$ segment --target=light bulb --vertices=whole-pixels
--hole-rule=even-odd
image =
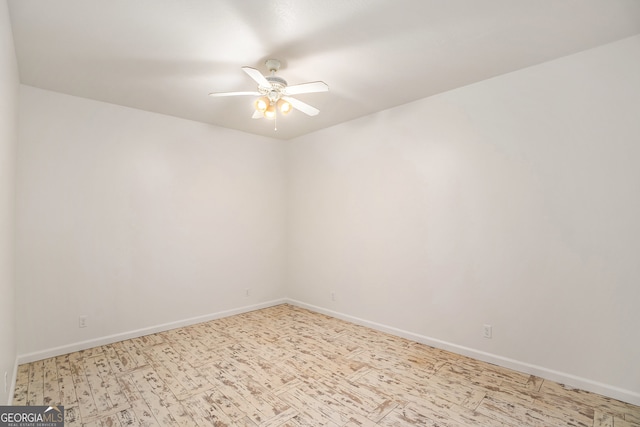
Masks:
[[[270,104],[269,98],[265,97],[261,97],[256,100],[254,105],[255,105],[256,110],[262,113],[264,113],[268,108]]]
[[[274,105],[269,105],[263,113],[265,118],[270,119],[274,119],[276,116],[276,109]]]
[[[292,108],[292,105],[288,102],[282,99],[280,99],[277,104],[278,104],[278,108],[283,115],[286,115],[291,112]]]

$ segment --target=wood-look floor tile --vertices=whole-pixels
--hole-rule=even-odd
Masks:
[[[387,427],[425,426],[430,427],[437,427],[442,426],[428,416],[418,411],[409,405],[404,407],[399,407],[395,409],[381,420],[377,425]]]
[[[190,426],[291,427],[313,426],[360,427],[385,426],[525,426],[640,427],[640,407],[469,358],[289,305],[277,306],[128,340],[18,366],[16,377],[14,405],[65,405],[66,426]]]
[[[635,407],[630,405],[626,405],[626,408],[624,418],[627,421],[638,424],[640,425],[640,407]]]

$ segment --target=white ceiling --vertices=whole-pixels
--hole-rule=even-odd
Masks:
[[[8,0],[21,82],[35,87],[227,127],[265,136],[288,139],[388,108],[640,33],[640,0]],[[278,121],[278,132],[274,132],[272,121],[251,119],[253,97],[210,98],[208,92],[255,90],[256,85],[239,67],[249,65],[268,74],[263,62],[270,57],[280,59],[283,65],[279,73],[290,85],[323,79],[329,86],[330,92],[296,96],[321,110],[317,117],[309,117],[297,111]]]

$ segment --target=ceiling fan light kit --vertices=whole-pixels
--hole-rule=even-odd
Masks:
[[[279,99],[277,103],[278,110],[284,115],[285,115],[289,114],[292,110],[293,108],[291,104],[283,99]]]
[[[321,81],[312,82],[289,86],[286,80],[274,74],[280,69],[281,64],[279,60],[275,59],[270,59],[264,62],[271,74],[267,76],[262,75],[257,69],[245,66],[241,69],[258,84],[257,91],[210,93],[209,95],[213,97],[240,96],[258,96],[254,103],[255,111],[252,118],[266,118],[271,120],[276,118],[278,111],[283,115],[288,115],[294,108],[310,116],[314,116],[319,113],[319,109],[290,96],[308,93],[324,92],[328,91],[328,85]]]
[[[264,97],[261,97],[256,100],[254,105],[257,112],[264,113],[270,105],[270,100],[266,97],[262,96]]]

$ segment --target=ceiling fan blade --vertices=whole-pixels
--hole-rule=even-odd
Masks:
[[[312,82],[295,85],[286,87],[284,91],[287,95],[293,95],[306,93],[325,92],[329,90],[328,85],[321,81],[315,81],[317,82]]]
[[[271,88],[271,84],[264,76],[259,70],[246,66],[245,66],[241,68],[246,73],[255,81],[257,82],[259,86],[267,88]]]
[[[290,103],[292,107],[310,116],[315,116],[319,114],[319,110],[312,106],[296,99],[286,96],[282,97],[282,99]]]
[[[209,96],[216,97],[241,96],[249,96],[247,95],[259,96],[260,94],[259,92],[255,91],[242,91],[240,92],[228,92],[210,93]]]
[[[260,112],[256,110],[255,110],[252,116],[252,119],[259,119],[264,117],[264,115]]]

